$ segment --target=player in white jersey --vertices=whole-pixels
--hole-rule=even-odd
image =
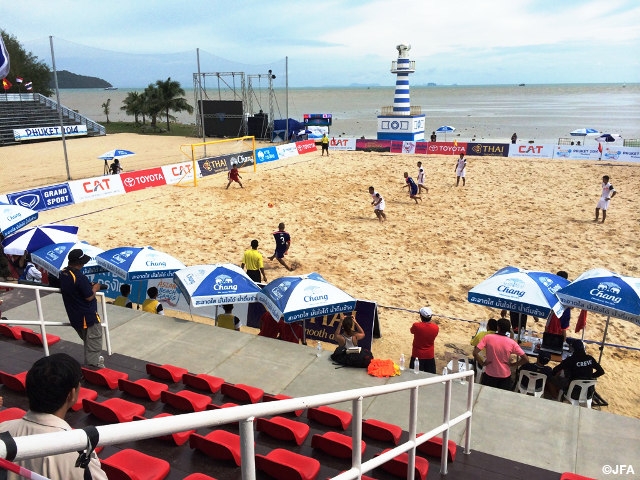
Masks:
[[[460,152],[460,156],[456,164],[455,170],[457,178],[456,181],[456,187],[458,186],[461,178],[463,182],[463,186],[465,186],[466,168],[467,163],[465,157],[464,159],[465,154]]]
[[[607,211],[610,201],[617,193],[613,186],[610,182],[610,177],[605,175],[602,179],[602,193],[600,198],[595,209],[595,217],[594,222],[598,222],[599,217],[600,209],[602,209],[602,223],[604,223],[606,218]]]
[[[417,182],[419,189],[419,193],[423,190],[425,190],[427,194],[428,192],[428,187],[426,187],[425,182],[425,174],[424,169],[422,166],[422,162],[418,161],[417,164],[419,171],[417,177]]]
[[[384,212],[385,206],[385,202],[383,197],[377,192],[375,190],[373,186],[369,186],[369,192],[372,198],[372,202],[371,203],[374,207],[374,212],[381,223],[386,221],[386,215]]]

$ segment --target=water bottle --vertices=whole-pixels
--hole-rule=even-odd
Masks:
[[[316,347],[316,357],[318,357],[319,358],[321,356],[323,349],[320,341],[318,341]]]
[[[400,370],[403,371],[405,370],[405,356],[403,353],[400,355],[399,366]]]
[[[418,374],[420,370],[418,357],[414,359],[414,363],[413,370],[414,374]]]

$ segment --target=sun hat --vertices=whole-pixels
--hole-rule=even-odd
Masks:
[[[432,310],[428,307],[422,307],[419,312],[422,317],[431,317],[433,313],[432,314]]]
[[[74,249],[69,252],[68,257],[68,263],[73,264],[80,264],[84,265],[92,259],[87,255],[85,255],[82,249]]]

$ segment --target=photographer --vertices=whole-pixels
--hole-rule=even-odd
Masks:
[[[348,349],[358,345],[358,341],[364,338],[365,334],[363,330],[354,318],[352,312],[344,313],[343,317],[340,321],[333,336],[333,340],[340,346],[342,346]]]
[[[68,266],[60,273],[59,280],[65,309],[70,322],[84,343],[84,364],[100,368],[104,368],[104,358],[100,355],[102,348],[102,328],[97,310],[96,292],[107,287],[97,283],[91,283],[87,277],[82,273],[82,268],[91,258],[80,249],[74,249],[69,252],[68,259]]]

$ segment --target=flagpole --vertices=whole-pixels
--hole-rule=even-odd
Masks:
[[[67,180],[71,180],[67,151],[66,144],[66,140],[64,130],[62,111],[60,101],[58,81],[56,68],[54,51],[53,42],[53,37],[49,35],[50,41],[50,45],[54,78],[56,94],[57,108],[58,112],[61,131],[61,133],[67,177]]]

